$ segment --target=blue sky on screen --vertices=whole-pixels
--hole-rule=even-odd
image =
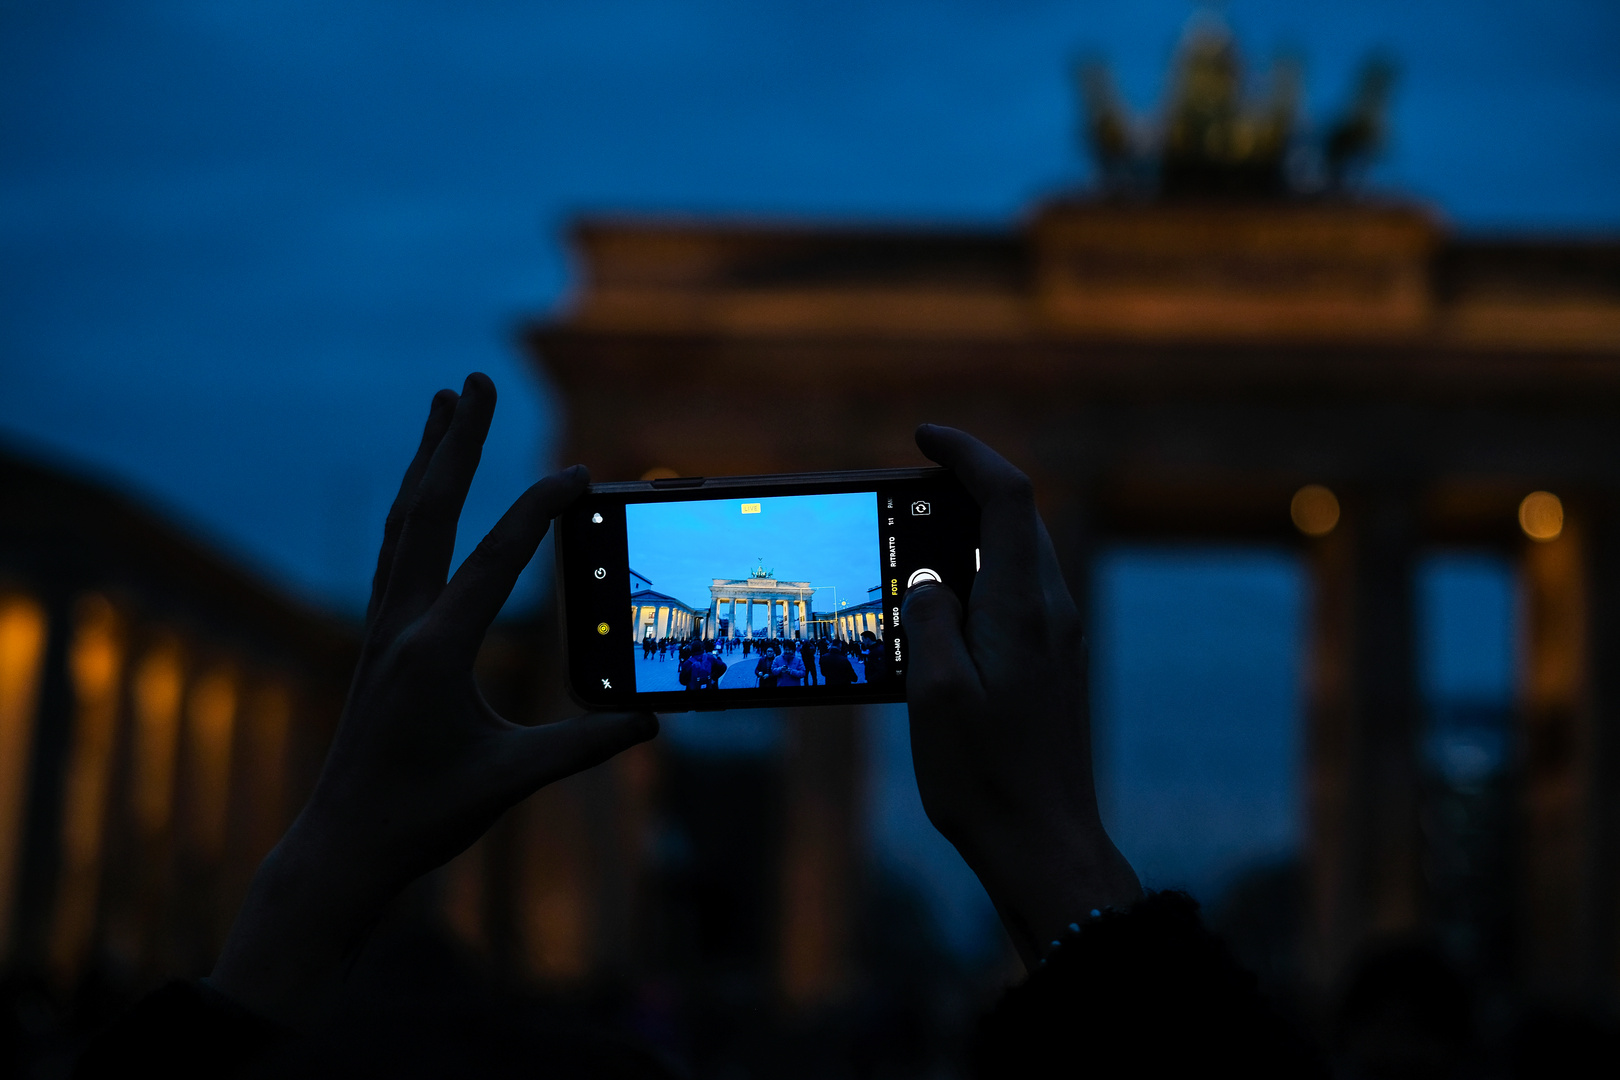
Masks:
[[[742,578],[761,563],[780,580],[805,581],[829,591],[816,593],[816,610],[832,610],[835,599],[853,604],[865,601],[867,589],[879,582],[877,494],[859,493],[635,504],[626,507],[630,567],[653,582],[653,588],[703,610],[709,603],[709,588],[714,578]],[[744,503],[761,507],[758,513],[742,513]]]

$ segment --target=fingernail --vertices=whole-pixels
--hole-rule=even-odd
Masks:
[[[463,393],[466,394],[475,391],[481,395],[485,393],[493,393],[494,389],[493,381],[484,373],[476,371],[469,374],[464,381]]]

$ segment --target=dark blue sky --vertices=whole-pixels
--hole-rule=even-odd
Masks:
[[[379,523],[432,391],[478,366],[498,379],[503,403],[468,510],[463,550],[551,455],[552,401],[511,346],[515,322],[558,303],[570,278],[559,230],[576,211],[605,209],[947,222],[1010,222],[1039,195],[1083,181],[1089,168],[1075,147],[1068,63],[1081,52],[1108,56],[1135,106],[1152,105],[1190,5],[1183,0],[1095,2],[531,3],[356,0],[349,4],[16,0],[0,5],[0,436],[115,478],[290,585],[350,611],[361,605]],[[1613,229],[1620,221],[1620,6],[1603,0],[1284,3],[1232,2],[1228,17],[1256,60],[1286,46],[1304,55],[1314,115],[1341,101],[1356,60],[1376,45],[1402,62],[1391,151],[1376,180],[1435,201],[1461,226],[1476,229]]]

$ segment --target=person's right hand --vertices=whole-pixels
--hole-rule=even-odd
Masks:
[[[1085,646],[1081,624],[1026,476],[983,443],[955,429],[923,424],[915,437],[924,454],[955,473],[981,507],[981,569],[974,581],[965,615],[953,590],[934,584],[910,589],[901,614],[910,649],[907,690],[913,758],[920,794],[930,821],[952,842],[984,884],[1026,966],[1035,964],[1063,929],[1095,909],[1127,905],[1141,894],[1138,878],[1101,826],[1093,783]]]

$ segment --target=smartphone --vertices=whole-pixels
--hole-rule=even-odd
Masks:
[[[713,478],[685,477],[594,485],[558,519],[556,552],[570,691],[585,707],[672,712],[750,707],[904,701],[908,653],[900,611],[908,589],[928,580],[955,589],[965,606],[979,563],[979,506],[948,470],[929,468]]]

